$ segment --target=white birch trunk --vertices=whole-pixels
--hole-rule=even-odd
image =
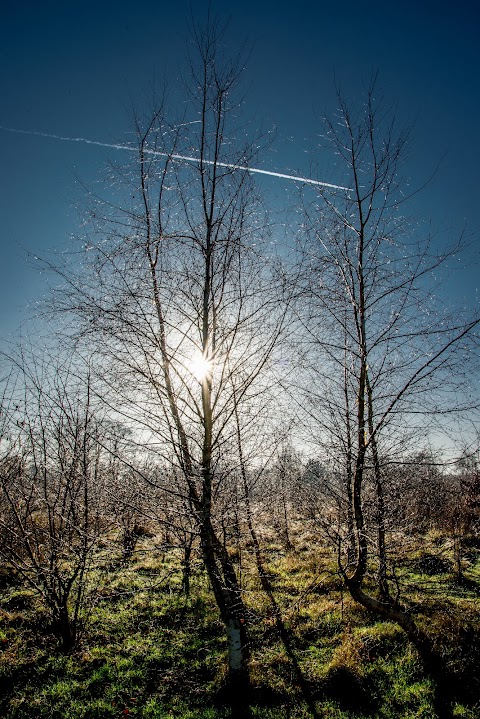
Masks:
[[[227,630],[228,660],[229,670],[232,675],[240,674],[244,669],[242,639],[242,635],[240,623],[238,619],[229,619],[226,625]]]

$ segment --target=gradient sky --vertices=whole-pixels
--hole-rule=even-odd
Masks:
[[[277,127],[277,142],[263,161],[262,168],[308,176],[323,114],[335,111],[335,76],[348,97],[360,96],[362,82],[379,70],[379,83],[387,98],[397,102],[400,121],[415,122],[415,153],[409,168],[414,186],[427,178],[441,160],[435,180],[414,203],[418,221],[457,233],[466,225],[474,244],[480,245],[479,194],[480,153],[478,135],[480,108],[480,71],[479,11],[475,2],[405,2],[308,2],[304,0],[284,4],[267,0],[245,0],[240,3],[212,3],[212,9],[231,16],[232,37],[254,43],[248,71],[248,108],[268,127]],[[43,2],[4,2],[0,18],[0,126],[110,142],[129,140],[129,106],[155,78],[175,84],[185,44],[186,20],[191,11],[197,19],[205,18],[207,3],[183,0],[172,2]],[[11,338],[32,311],[32,303],[45,292],[44,279],[26,252],[46,254],[52,249],[64,246],[79,227],[79,217],[73,203],[78,194],[77,176],[89,184],[98,179],[109,151],[105,148],[0,130],[0,303],[1,309],[0,338]],[[473,266],[451,286],[452,294],[478,304],[479,267]],[[280,199],[293,189],[292,183],[272,178],[258,180],[267,194]],[[322,180],[336,182],[335,168],[326,163]],[[323,174],[321,154],[317,156],[319,174]]]

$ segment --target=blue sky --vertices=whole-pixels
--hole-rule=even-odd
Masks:
[[[263,160],[263,167],[285,173],[308,175],[324,114],[335,111],[334,76],[348,96],[354,98],[373,71],[379,71],[379,83],[388,98],[397,102],[400,121],[415,121],[415,151],[409,167],[413,184],[421,183],[442,160],[434,181],[415,202],[415,212],[420,221],[458,233],[465,223],[475,245],[480,242],[480,224],[478,212],[480,152],[478,138],[480,102],[479,12],[473,3],[409,2],[398,3],[312,2],[301,0],[291,3],[246,0],[241,3],[213,3],[213,9],[231,17],[231,37],[254,43],[247,73],[247,108],[268,127],[277,127],[277,142]],[[68,3],[44,1],[4,4],[0,20],[0,122],[1,126],[109,142],[128,140],[130,106],[155,78],[176,85],[186,37],[186,20],[191,10],[198,20],[206,15],[207,2],[97,2]],[[32,303],[45,293],[45,280],[26,252],[46,254],[52,249],[65,247],[81,222],[74,201],[79,196],[78,177],[89,185],[100,177],[109,150],[104,148],[0,130],[0,268],[1,338],[10,337],[32,311]],[[472,267],[450,287],[453,294],[478,304],[478,267]],[[267,196],[281,199],[289,190],[287,182],[264,177],[260,182]],[[335,168],[319,154],[317,160],[322,180],[336,182]]]

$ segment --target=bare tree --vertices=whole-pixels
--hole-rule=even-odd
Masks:
[[[63,649],[68,650],[75,646],[82,623],[86,600],[88,596],[89,570],[104,524],[100,506],[102,490],[102,466],[101,425],[93,409],[88,375],[83,381],[51,364],[27,363],[24,356],[15,373],[15,381],[9,401],[4,403],[2,444],[7,454],[2,457],[0,475],[0,526],[2,530],[0,556],[41,599],[51,614],[53,631],[60,638]]]
[[[268,484],[268,501],[274,527],[286,550],[294,549],[293,539],[290,527],[292,510],[295,503],[294,498],[298,491],[301,472],[301,462],[298,455],[288,441],[282,442],[275,453],[269,468],[265,471],[264,484]]]
[[[460,250],[460,242],[442,251],[435,247],[435,237],[419,238],[404,213],[408,190],[401,173],[409,142],[409,131],[397,130],[394,110],[386,106],[373,82],[362,105],[355,109],[339,94],[339,116],[326,123],[326,140],[333,148],[345,173],[344,185],[352,189],[334,194],[321,193],[306,209],[306,281],[301,312],[303,327],[312,356],[311,373],[318,389],[312,399],[310,378],[308,405],[310,416],[316,422],[319,443],[343,462],[347,493],[349,549],[346,562],[340,554],[340,570],[352,597],[370,610],[399,623],[418,648],[434,673],[442,671],[431,641],[390,593],[385,516],[386,504],[382,457],[401,456],[407,447],[429,434],[434,416],[444,420],[454,413],[472,411],[476,406],[466,391],[466,364],[480,319],[442,311],[435,302],[436,279],[449,259]],[[376,557],[378,598],[368,594],[364,585],[372,556]],[[367,511],[368,497],[373,493],[374,507]]]
[[[250,425],[255,419],[255,407],[270,397],[276,346],[284,325],[286,286],[273,255],[264,241],[264,213],[247,168],[260,144],[240,118],[244,100],[237,89],[245,54],[231,60],[225,49],[225,28],[213,22],[204,30],[193,27],[188,71],[175,120],[169,119],[165,97],[143,116],[135,114],[136,162],[127,168],[113,167],[113,180],[121,182],[116,201],[96,198],[91,231],[84,243],[83,264],[77,273],[71,265],[59,270],[66,281],[56,297],[56,308],[77,315],[79,341],[92,342],[98,359],[96,368],[104,387],[104,398],[132,429],[143,452],[154,452],[161,466],[173,461],[174,476],[182,478],[181,486],[170,482],[171,471],[156,485],[188,507],[199,537],[203,560],[227,634],[229,674],[233,685],[244,685],[247,678],[247,615],[235,568],[220,535],[221,526],[216,511],[228,472],[223,471],[235,445],[234,407],[252,411]],[[236,378],[234,402],[232,376]]]

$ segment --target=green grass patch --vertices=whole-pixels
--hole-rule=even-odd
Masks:
[[[95,590],[87,610],[85,628],[78,646],[69,656],[59,653],[57,639],[50,633],[47,613],[33,594],[14,578],[2,581],[0,623],[0,715],[6,719],[84,719],[131,716],[146,719],[226,719],[231,715],[225,693],[226,651],[225,632],[203,571],[195,565],[190,599],[182,595],[180,557],[174,550],[160,555],[151,542],[128,564],[100,557],[92,580]],[[333,558],[320,548],[303,546],[300,551],[285,552],[274,545],[266,554],[275,595],[298,665],[315,701],[319,716],[334,719],[435,719],[432,707],[432,687],[412,646],[397,625],[379,620],[354,603],[342,589]],[[478,585],[473,577],[477,564],[471,564],[470,582],[457,587],[448,573],[427,575],[418,573],[418,552],[398,565],[403,600],[438,643],[450,667],[460,676],[475,676],[480,657],[480,627],[478,615]],[[269,599],[261,590],[251,550],[242,551],[242,583],[250,616],[252,694],[250,698],[250,716],[262,719],[302,719],[310,715],[292,660],[283,646]],[[455,705],[455,718],[472,719],[479,715],[474,703],[480,701],[480,689],[473,679],[467,699]]]

